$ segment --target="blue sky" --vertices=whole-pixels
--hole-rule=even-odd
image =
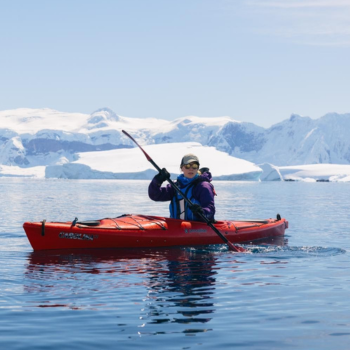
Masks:
[[[286,119],[293,113],[318,118],[329,112],[350,113],[350,0],[173,0],[0,0],[0,110],[28,107],[33,108],[52,108],[60,111],[90,113],[101,107],[109,107],[118,114],[129,117],[153,117],[171,120],[190,115],[205,117],[228,116],[267,127]]]

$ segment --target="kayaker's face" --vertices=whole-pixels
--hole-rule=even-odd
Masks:
[[[185,165],[181,167],[181,169],[183,172],[185,177],[190,179],[194,177],[198,172],[198,164],[196,163],[190,163],[189,165]]]

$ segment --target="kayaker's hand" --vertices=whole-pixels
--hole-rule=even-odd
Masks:
[[[190,209],[193,213],[194,215],[199,216],[200,216],[199,214],[205,215],[204,214],[204,212],[201,206],[197,204],[193,204],[190,208]]]
[[[155,176],[155,178],[160,186],[165,180],[170,179],[170,175],[168,171],[164,168]]]

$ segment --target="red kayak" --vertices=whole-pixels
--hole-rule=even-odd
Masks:
[[[91,221],[53,222],[25,222],[23,226],[29,240],[34,250],[90,248],[125,248],[175,246],[192,246],[218,244],[223,244],[222,240],[206,223],[143,215],[125,215],[118,217]],[[288,225],[288,221],[278,215],[277,219],[230,221],[217,221],[214,225],[231,243],[251,243],[263,239],[283,236]]]

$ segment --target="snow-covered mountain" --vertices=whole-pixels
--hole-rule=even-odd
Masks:
[[[24,168],[70,163],[77,159],[77,153],[102,151],[134,147],[134,144],[120,131],[124,129],[130,133],[143,145],[183,142],[198,142],[204,146],[211,146],[234,157],[244,159],[256,164],[269,163],[279,166],[328,163],[335,164],[350,164],[350,139],[347,134],[350,130],[350,114],[328,114],[316,120],[294,114],[288,119],[267,129],[248,123],[237,121],[229,117],[205,118],[191,116],[170,121],[157,119],[141,119],[119,116],[107,108],[100,109],[91,114],[61,112],[50,109],[21,109],[0,111],[0,164],[7,166],[18,166]]]
[[[332,113],[315,120],[310,118],[293,115],[288,119],[267,129],[261,139],[262,141],[253,152],[243,152],[243,158],[255,162],[267,162],[281,166],[309,164],[350,164],[350,139],[347,134],[350,129],[350,114],[341,114]],[[230,154],[236,156],[242,154],[240,149],[237,153],[233,150]]]
[[[253,162],[257,164],[264,163],[269,163],[281,166],[324,163],[333,164],[350,164],[350,139],[347,134],[350,130],[350,114],[341,114],[332,113],[315,120],[297,115],[293,115],[288,119],[267,129],[248,123],[240,122],[227,118],[219,118],[216,124],[202,118],[189,117],[184,120],[177,120],[173,122],[173,129],[165,133],[154,134],[155,142],[167,142],[196,140],[204,145],[212,146],[233,156]]]

